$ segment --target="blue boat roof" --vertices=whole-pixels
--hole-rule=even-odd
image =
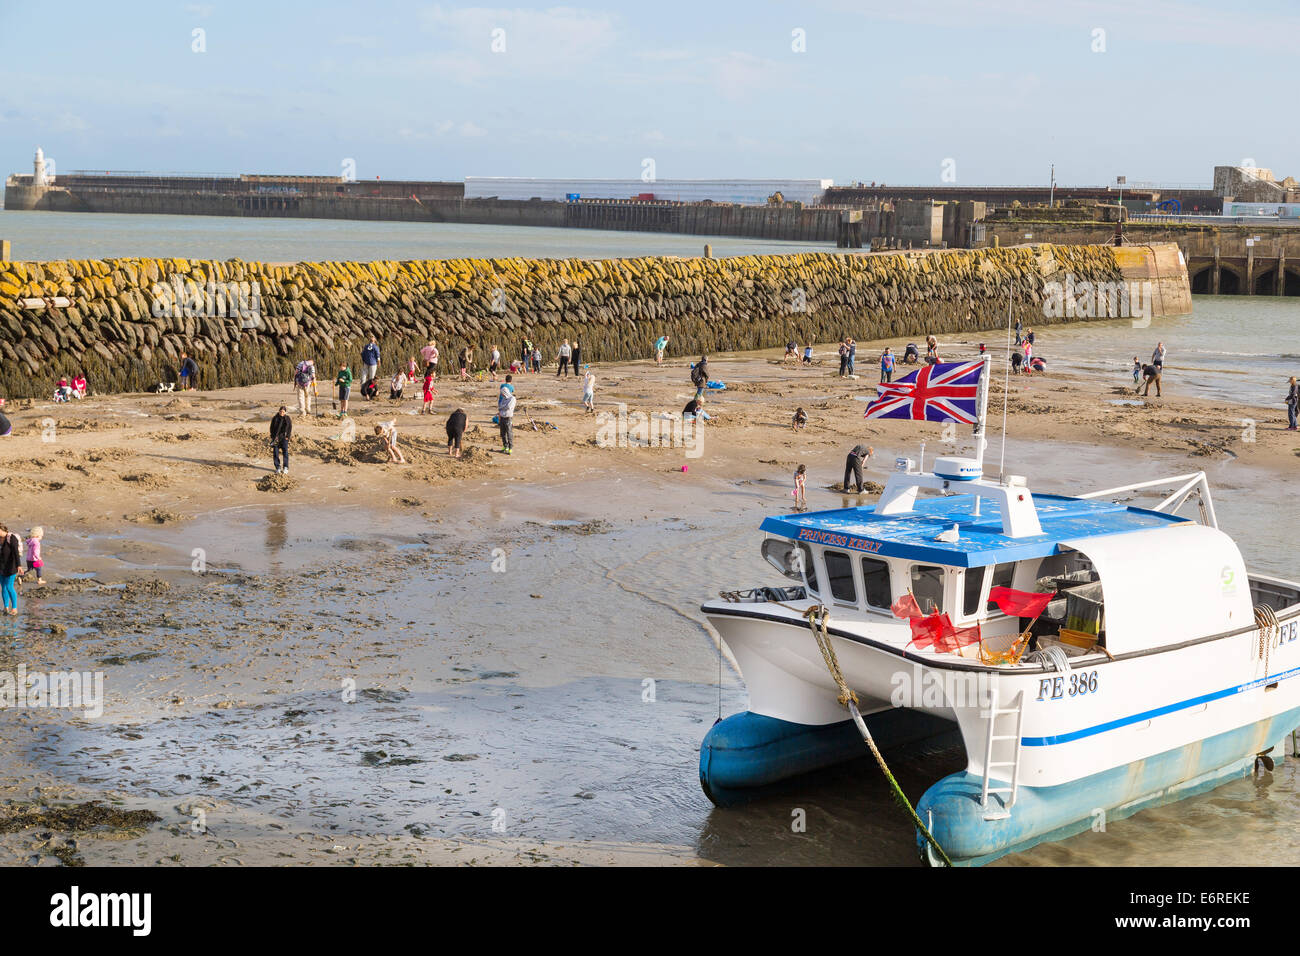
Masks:
[[[1011,538],[1003,533],[998,502],[983,497],[980,517],[973,516],[975,495],[962,494],[916,500],[913,512],[878,516],[870,506],[767,517],[760,529],[774,535],[826,546],[957,567],[976,567],[1056,554],[1062,541],[1125,533],[1185,522],[1186,518],[1104,501],[1043,494],[1031,495],[1043,533],[1036,536]],[[952,542],[934,540],[940,534],[958,525],[959,540]]]

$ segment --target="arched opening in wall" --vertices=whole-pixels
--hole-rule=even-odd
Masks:
[[[1212,282],[1213,266],[1207,266],[1193,274],[1190,278],[1190,286],[1192,294],[1210,294],[1212,290]]]
[[[1286,296],[1300,296],[1300,269],[1288,267],[1285,271],[1283,293]]]
[[[1277,276],[1277,272],[1276,268],[1271,268],[1261,273],[1254,276],[1253,283],[1253,291],[1255,295],[1261,295],[1266,296],[1275,294],[1276,290]]]
[[[1241,279],[1236,272],[1226,267],[1222,267],[1220,278],[1220,295],[1235,295],[1241,293],[1242,285]]]

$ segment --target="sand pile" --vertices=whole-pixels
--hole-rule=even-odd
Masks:
[[[287,492],[297,487],[297,481],[288,475],[279,473],[272,473],[262,477],[256,483],[257,490],[265,492]]]

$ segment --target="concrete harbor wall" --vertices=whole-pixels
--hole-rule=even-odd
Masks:
[[[493,344],[512,357],[524,335],[537,343],[550,363],[561,338],[580,339],[585,359],[594,363],[647,358],[654,338],[669,333],[675,355],[781,346],[789,339],[820,342],[887,337],[922,341],[924,334],[1006,328],[1009,292],[1015,288],[1014,311],[1028,326],[1075,320],[1044,308],[1054,289],[1082,290],[1089,283],[1151,282],[1149,307],[1158,315],[1190,311],[1190,296],[1176,247],[1027,246],[1013,248],[886,253],[820,253],[723,258],[648,257],[613,260],[483,259],[276,264],[165,259],[130,259],[0,263],[0,396],[48,396],[59,376],[85,370],[94,392],[135,391],[174,377],[182,349],[196,358],[206,388],[288,380],[293,363],[310,356],[326,380],[341,361],[354,366],[369,335],[378,336],[387,370],[433,337],[438,341],[445,370],[465,343],[473,347],[479,364]]]
[[[1184,257],[1192,291],[1197,294],[1300,296],[1300,230],[1294,222],[1242,221],[1225,219],[1221,222],[1208,221],[1162,222],[1141,221],[1124,223],[1125,244],[1176,245]],[[997,241],[1004,245],[1031,242],[1079,244],[1104,242],[1113,237],[1115,228],[1111,223],[1067,223],[1052,221],[1019,220],[1008,222],[987,223],[986,242]]]
[[[307,218],[581,228],[674,233],[807,242],[835,242],[842,211],[837,208],[803,206],[799,204],[744,206],[730,204],[627,200],[603,200],[572,202],[484,198],[471,199],[401,196],[263,194],[243,192],[132,189],[117,185],[34,186],[11,182],[5,187],[6,210],[112,213]],[[879,234],[879,223],[873,211],[867,211],[866,238]]]

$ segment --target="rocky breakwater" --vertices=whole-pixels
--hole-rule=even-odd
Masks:
[[[464,344],[473,347],[478,366],[494,344],[510,357],[527,336],[550,362],[561,339],[580,340],[585,360],[605,362],[649,357],[654,338],[669,333],[675,354],[766,348],[791,340],[829,342],[847,335],[864,340],[1005,327],[1010,292],[1015,314],[1029,325],[1113,314],[1115,296],[1104,310],[1099,296],[1091,309],[1062,310],[1059,295],[1122,286],[1128,278],[1150,276],[1150,254],[1101,246],[1045,246],[872,254],[820,253],[722,258],[653,257],[609,260],[511,258],[278,264],[160,259],[133,259],[0,262],[0,395],[47,397],[59,376],[83,370],[96,392],[138,391],[175,378],[182,350],[199,363],[201,388],[288,380],[294,362],[311,356],[325,377],[343,361],[355,366],[363,343],[377,336],[388,368],[436,338],[447,367]],[[1181,278],[1162,275],[1162,281],[1186,288],[1185,269]]]

